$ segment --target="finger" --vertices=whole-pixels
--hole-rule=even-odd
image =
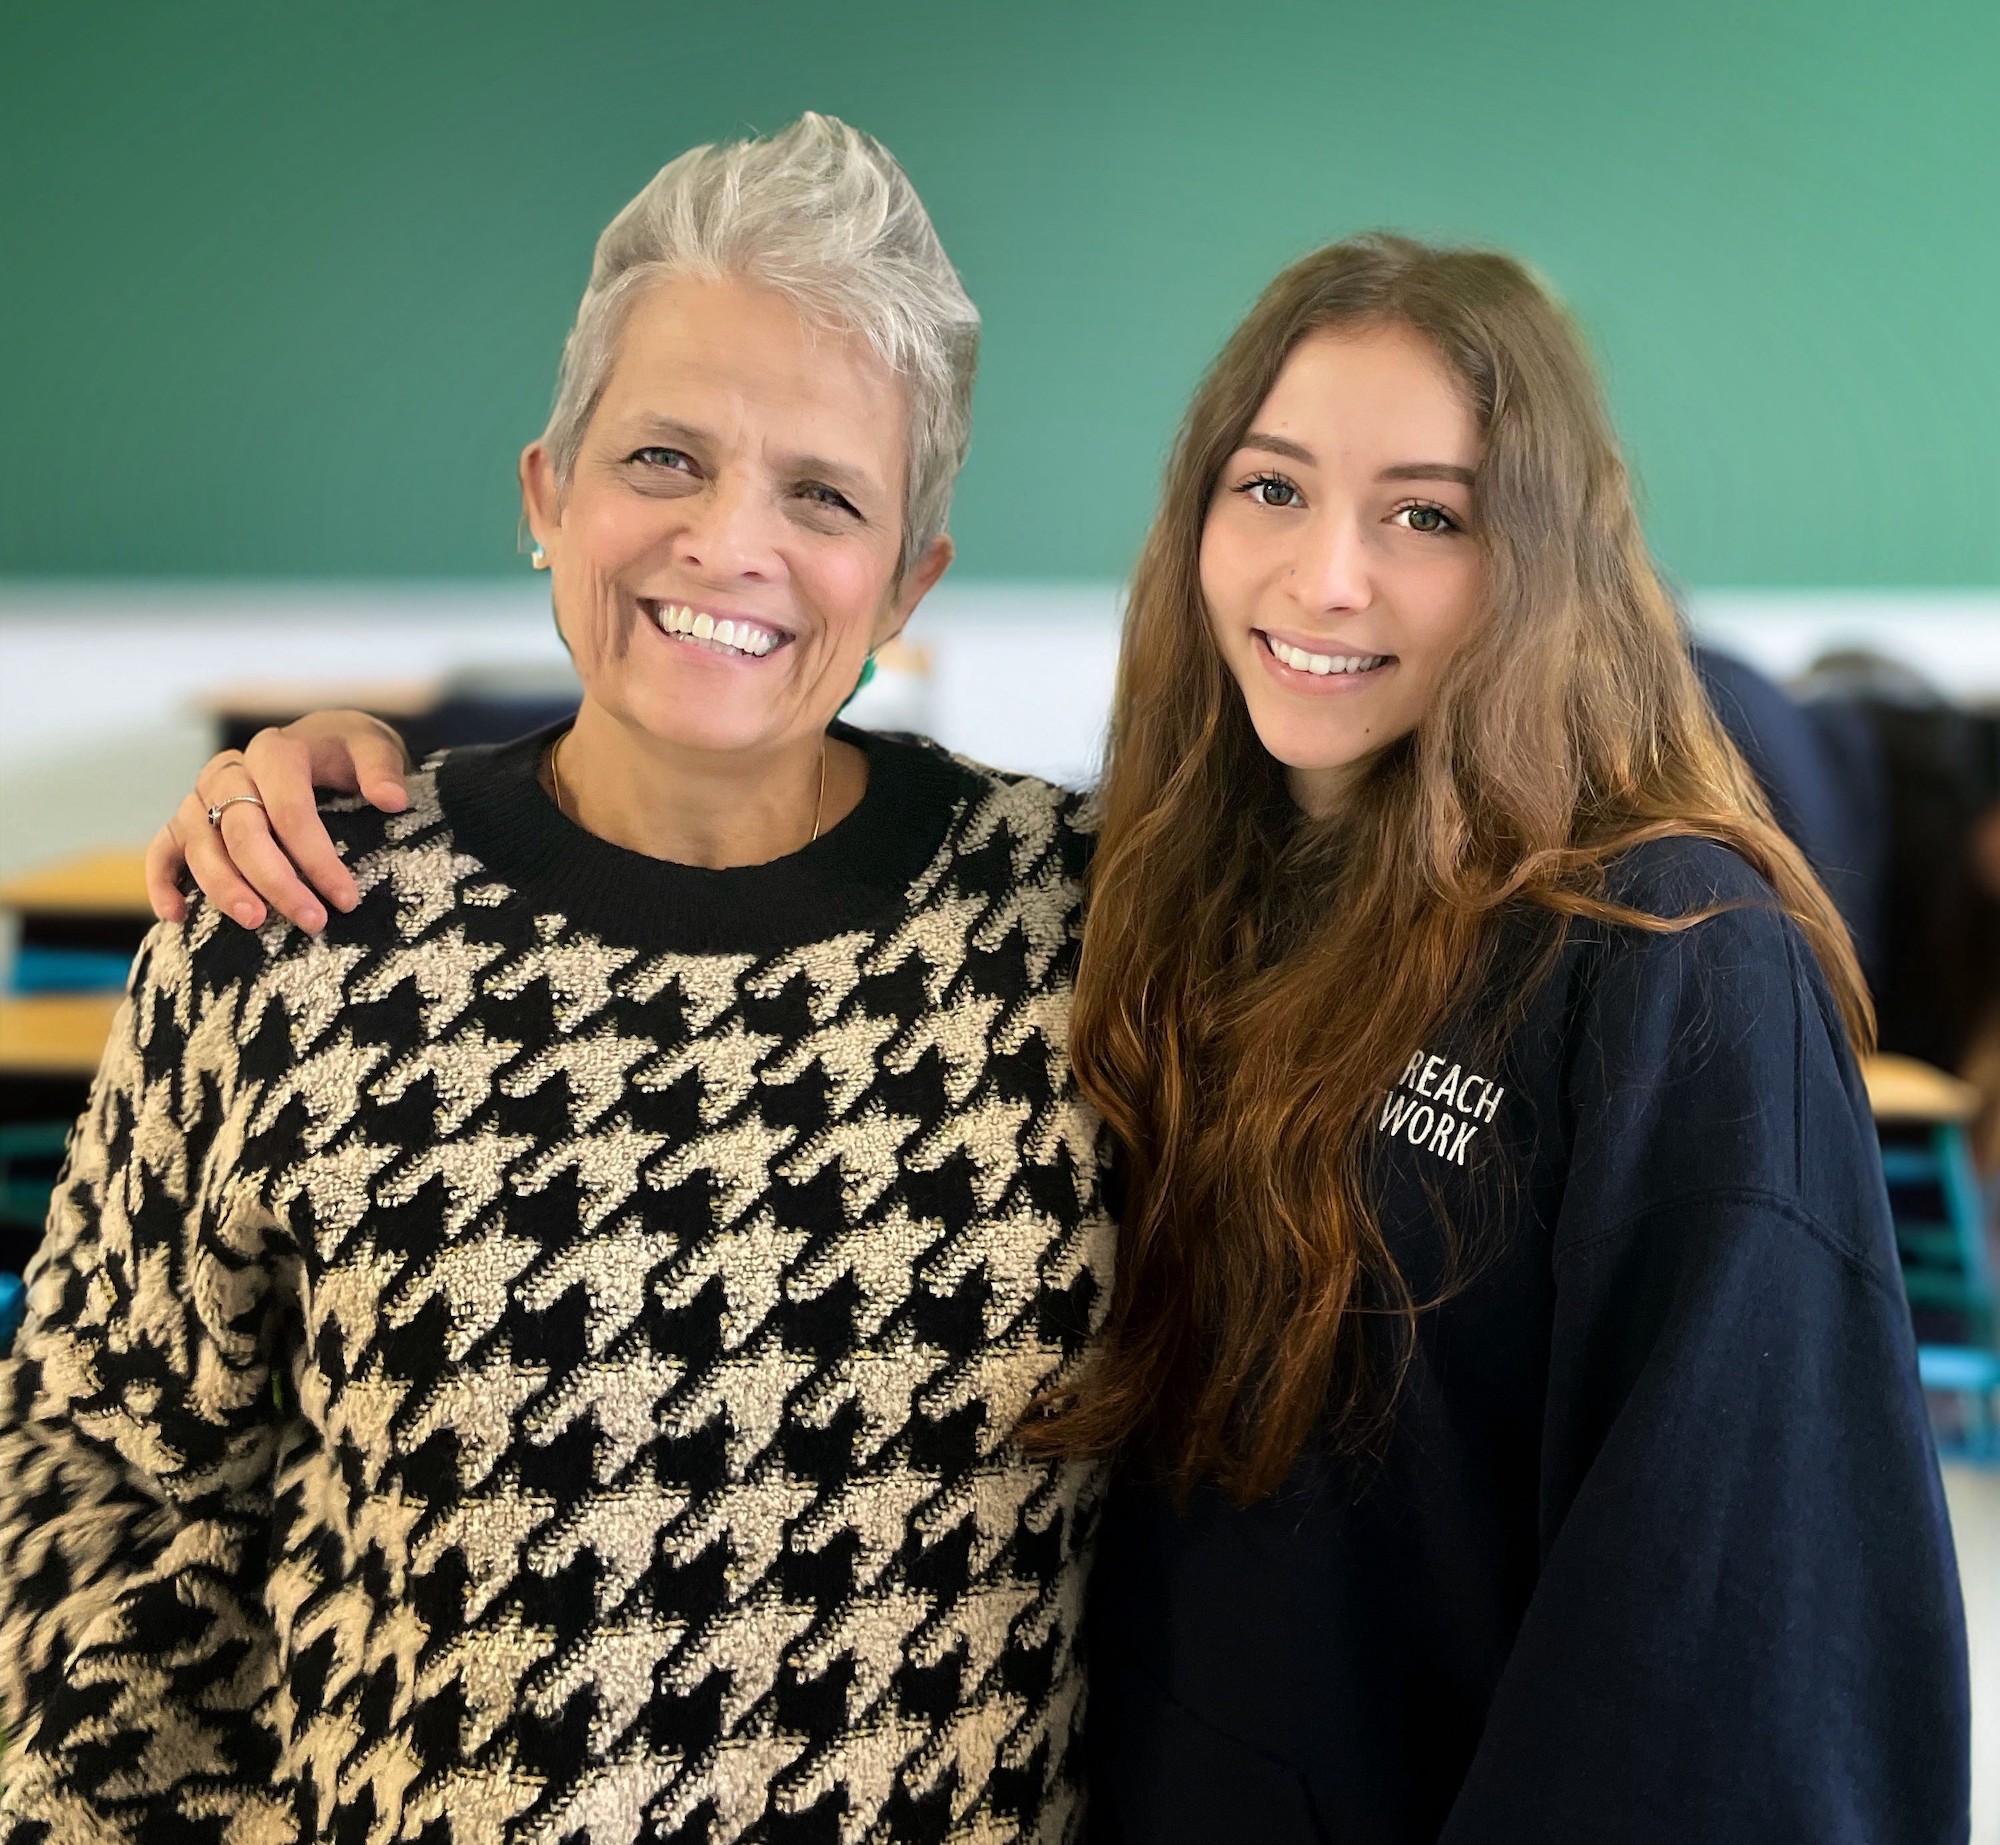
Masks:
[[[145,855],[145,886],[150,907],[159,921],[180,922],[185,920],[186,904],[179,886],[180,873],[187,863],[172,823],[168,822],[154,835]]]
[[[237,856],[240,867],[280,910],[313,932],[324,926],[324,914],[311,923],[293,907],[293,891],[305,892],[307,885],[345,912],[359,902],[359,888],[335,848],[318,810],[314,789],[314,751],[308,742],[275,729],[258,733],[246,752],[246,771],[264,805],[263,812],[276,843],[257,837],[250,846],[250,856]],[[267,867],[279,878],[274,886],[263,874]],[[286,859],[282,873],[277,873],[275,859]],[[238,834],[227,835],[233,852]]]
[[[206,805],[199,792],[185,797],[172,822],[190,873],[209,901],[247,928],[257,928],[266,920],[267,910],[255,891],[243,880],[215,828],[208,822]]]
[[[268,904],[310,934],[325,928],[328,914],[320,897],[302,879],[291,858],[278,844],[262,810],[246,803],[226,809],[219,828],[223,842],[238,871]]]
[[[311,934],[325,927],[326,913],[321,900],[303,881],[292,861],[273,839],[270,820],[261,796],[251,794],[254,785],[247,767],[228,771],[216,778],[217,788],[211,797],[219,811],[219,823],[210,829],[212,844],[231,861],[232,873],[248,883],[258,898]]]
[[[355,740],[352,752],[359,790],[378,810],[394,813],[404,811],[409,803],[406,754],[401,739],[392,733],[378,732]]]
[[[244,761],[242,751],[227,749],[213,754],[196,774],[193,792],[206,806],[209,801],[222,798],[222,792],[245,792],[240,784],[225,791],[219,792],[221,782],[229,778],[231,771],[241,769]]]
[[[315,712],[285,727],[282,735],[306,741],[312,748],[312,780],[317,787],[334,787],[359,793],[383,811],[400,812],[407,804],[408,757],[401,738],[392,727],[370,714],[349,708]]]

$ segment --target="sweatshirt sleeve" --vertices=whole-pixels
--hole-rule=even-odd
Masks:
[[[1968,1836],[1969,1719],[1962,1603],[1871,1120],[1831,999],[1803,939],[1738,860],[1751,903],[1672,936],[1619,929],[1598,947],[1567,1026],[1568,1173],[1554,1243],[1555,1306],[1542,1459],[1540,1571],[1442,1845],[1625,1844],[1945,1845]]]
[[[4,1843],[275,1838],[271,1742],[255,1711],[271,1680],[273,1649],[259,1591],[271,1520],[269,1488],[276,1437],[266,1319],[271,1292],[259,1216],[231,1171],[245,1126],[237,1106],[232,1005],[202,992],[183,929],[160,927],[148,938],[57,1189],[43,1245],[29,1271],[28,1315],[0,1379],[0,1824]]]

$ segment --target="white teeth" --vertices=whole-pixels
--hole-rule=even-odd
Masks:
[[[1308,652],[1267,635],[1266,643],[1275,657],[1295,670],[1318,676],[1334,674],[1353,674],[1371,670],[1383,664],[1389,656],[1366,655],[1342,656]]]
[[[699,613],[685,605],[660,603],[653,605],[655,624],[665,633],[687,638],[714,651],[726,651],[756,658],[767,656],[777,646],[780,636],[749,621],[717,620],[706,612]]]

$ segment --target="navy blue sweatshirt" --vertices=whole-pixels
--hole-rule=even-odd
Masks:
[[[1502,955],[1488,995],[1414,1058],[1380,1110],[1372,1148],[1376,1210],[1420,1298],[1456,1237],[1473,1275],[1426,1314],[1387,1445],[1369,1462],[1312,1443],[1280,1493],[1245,1510],[1200,1492],[1184,1512],[1134,1474],[1113,1490],[1092,1587],[1091,1649],[1095,1832],[1118,1845],[1327,1842],[1354,1845],[1944,1845],[1968,1835],[1968,1702],[1962,1605],[1869,1112],[1831,997],[1808,947],[1756,873],[1720,845],[1672,840],[1633,849],[1612,870],[1612,896],[1658,916],[1740,904],[1677,935],[1576,924],[1503,1030],[1493,1026],[1519,958]]]

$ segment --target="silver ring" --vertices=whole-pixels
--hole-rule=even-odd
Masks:
[[[255,794],[230,797],[208,806],[206,812],[209,824],[213,827],[219,828],[223,812],[228,806],[239,803],[255,804],[262,810],[266,805]]]

